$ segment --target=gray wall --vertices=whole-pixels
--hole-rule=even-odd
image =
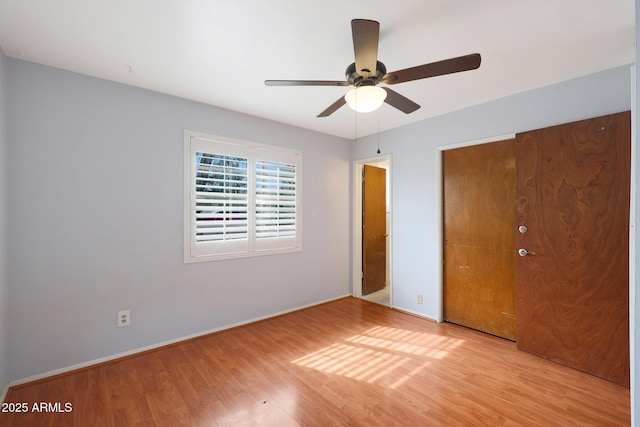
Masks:
[[[7,86],[6,77],[6,65],[7,59],[0,48],[0,399],[9,379],[8,364],[8,336],[9,332],[8,315],[8,290],[7,259],[7,173],[6,160],[7,138],[7,114],[6,91]]]
[[[382,155],[390,153],[392,157],[392,280],[393,302],[396,307],[439,320],[441,316],[442,239],[441,148],[445,146],[514,133],[630,109],[630,65],[504,98],[386,132],[380,135]],[[374,155],[377,145],[377,137],[359,139],[354,148],[354,159],[365,159]],[[417,294],[424,294],[424,305],[417,304]]]
[[[9,247],[9,281],[11,300],[9,311],[9,378],[14,380],[315,303],[350,294],[350,186],[350,141],[172,97],[13,59],[6,60],[8,73]],[[303,150],[303,251],[298,253],[190,264],[183,264],[183,133],[185,129]],[[131,327],[116,328],[116,312],[131,309]]]

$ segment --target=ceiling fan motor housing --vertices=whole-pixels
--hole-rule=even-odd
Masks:
[[[351,84],[357,87],[363,85],[376,85],[385,76],[386,72],[386,66],[381,62],[377,60],[376,67],[376,71],[375,76],[367,77],[363,76],[356,71],[355,63],[350,64],[347,68],[345,72],[346,80]]]

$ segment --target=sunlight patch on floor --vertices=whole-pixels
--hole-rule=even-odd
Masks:
[[[464,343],[464,340],[433,335],[428,333],[379,326],[357,335],[347,338],[343,343],[335,343],[291,362],[297,365],[370,383],[372,383],[392,373],[399,379],[390,384],[390,388],[395,388],[421,371],[435,359],[441,359],[445,357],[453,350]]]
[[[399,355],[341,343],[337,343],[301,358],[293,361],[293,363],[306,367],[363,381],[372,382],[385,373],[389,372],[407,361],[407,358]]]

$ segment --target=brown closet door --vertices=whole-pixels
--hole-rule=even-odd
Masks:
[[[362,294],[366,295],[384,289],[386,284],[386,169],[380,168],[364,164],[363,177],[363,207],[362,220],[363,224],[362,237],[362,267],[363,271],[362,288]]]
[[[518,134],[516,140],[517,187],[517,226],[527,226],[527,232],[517,234],[518,247],[531,253],[518,257],[516,295],[518,348],[619,383],[629,386],[629,337],[628,264],[630,161],[630,114],[629,112]]]
[[[444,316],[445,320],[512,340],[515,339],[515,260],[514,256],[515,234],[515,172],[514,139],[444,151],[443,153],[444,215]]]

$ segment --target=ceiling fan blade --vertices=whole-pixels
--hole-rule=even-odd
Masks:
[[[335,102],[330,106],[318,115],[317,117],[327,117],[333,113],[345,104],[346,104],[346,100],[345,100],[344,96],[342,96]]]
[[[268,86],[348,86],[351,84],[346,81],[315,80],[314,80],[265,80],[265,85]]]
[[[472,54],[431,63],[405,69],[389,73],[384,76],[382,82],[389,84],[394,84],[454,73],[471,70],[479,68],[481,61],[481,57],[479,53]]]
[[[385,98],[385,102],[390,105],[394,107],[407,114],[409,114],[415,111],[421,106],[402,95],[386,87],[382,88],[387,92],[387,97]]]
[[[351,21],[352,29],[352,35],[354,48],[356,72],[363,77],[366,78],[376,75],[377,56],[378,52],[379,30],[379,22],[371,20],[361,19],[355,19]]]

